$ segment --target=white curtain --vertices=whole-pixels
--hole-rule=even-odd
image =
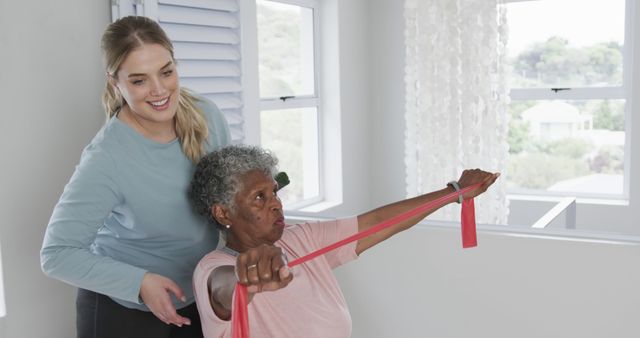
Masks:
[[[447,182],[458,178],[464,168],[479,168],[489,171],[500,171],[503,175],[485,194],[476,199],[476,218],[478,223],[506,224],[508,213],[508,204],[506,197],[505,163],[508,152],[507,137],[507,114],[508,94],[505,78],[506,19],[504,9],[497,0],[405,0],[405,18],[406,66],[405,73],[406,95],[406,109],[405,162],[407,169],[407,195],[412,196],[444,187]],[[459,207],[446,207],[430,217],[436,219],[459,220]]]

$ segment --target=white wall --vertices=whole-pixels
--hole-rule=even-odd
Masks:
[[[321,43],[321,56],[323,88],[321,90],[324,118],[331,121],[333,127],[323,130],[324,137],[331,143],[340,147],[340,153],[331,152],[329,145],[324,151],[327,168],[324,168],[326,181],[341,180],[341,192],[329,191],[342,195],[338,199],[342,204],[324,211],[324,214],[336,217],[352,214],[360,210],[365,210],[370,204],[370,198],[366,193],[370,188],[370,170],[362,170],[363,164],[369,163],[372,149],[368,141],[372,138],[369,126],[371,119],[370,82],[371,76],[369,66],[370,57],[367,38],[368,32],[368,0],[323,0],[321,9],[323,37]],[[340,170],[336,170],[335,165],[340,166]],[[340,171],[341,177],[335,178]]]
[[[405,58],[403,1],[383,0],[372,0],[369,11],[369,33],[368,37],[371,55],[369,68],[372,77],[369,97],[372,101],[371,106],[371,135],[372,159],[369,165],[372,177],[371,190],[371,207],[392,202],[406,197],[404,153],[405,149],[404,143],[405,121],[404,117],[405,105],[405,91],[404,76]]]
[[[377,337],[434,338],[599,338],[607,337],[626,338],[638,337],[637,319],[640,315],[640,294],[637,290],[640,280],[640,270],[635,268],[640,257],[640,245],[633,243],[616,244],[533,237],[484,232],[479,234],[479,247],[462,250],[459,232],[450,228],[416,227],[364,253],[358,260],[340,268],[338,273],[353,319],[353,338]]]
[[[75,290],[71,287],[44,276],[40,269],[39,252],[44,232],[54,205],[79,158],[80,152],[104,121],[100,100],[103,81],[99,45],[101,32],[110,20],[109,2],[76,0],[58,1],[8,1],[0,0],[0,99],[2,103],[0,129],[0,216],[0,235],[7,302],[7,316],[0,319],[0,338],[67,338],[75,336],[75,310],[74,306]]]

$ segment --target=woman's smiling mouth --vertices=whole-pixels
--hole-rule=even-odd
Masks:
[[[167,97],[163,99],[158,101],[148,101],[149,104],[156,110],[164,110],[168,108],[169,106],[169,97]]]

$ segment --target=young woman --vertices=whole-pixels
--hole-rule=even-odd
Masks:
[[[203,337],[192,290],[192,272],[201,257],[215,248],[218,241],[217,230],[207,225],[207,221],[193,211],[188,198],[188,186],[198,160],[206,153],[230,142],[228,126],[222,114],[213,103],[193,95],[180,86],[171,42],[157,23],[145,17],[125,17],[108,26],[101,39],[107,78],[103,101],[108,121],[84,150],[79,163],[54,210],[45,234],[41,255],[42,270],[48,275],[78,287],[77,306],[77,330],[79,338],[90,337]]]

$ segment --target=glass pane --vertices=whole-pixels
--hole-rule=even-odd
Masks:
[[[309,8],[263,0],[257,0],[257,7],[259,62],[260,94],[261,98],[269,98],[287,96],[309,96],[314,95],[314,52],[313,29],[313,10]]]
[[[568,87],[588,87],[622,85],[625,8],[625,0],[542,0],[507,3],[507,20],[509,27],[509,39],[507,44],[508,58],[512,72],[510,82],[511,88]]]
[[[261,111],[261,142],[262,146],[273,151],[279,159],[279,169],[288,173],[291,183],[279,192],[281,198],[286,207],[290,207],[292,203],[310,199],[319,196],[318,149],[318,129],[317,108],[307,108]]]
[[[508,185],[510,189],[540,190],[575,193],[586,195],[609,194],[621,195],[623,191],[624,153],[625,138],[624,123],[625,100],[602,100],[568,101],[555,100],[553,101],[513,101],[510,105],[510,125],[509,132],[510,158],[508,162]]]

